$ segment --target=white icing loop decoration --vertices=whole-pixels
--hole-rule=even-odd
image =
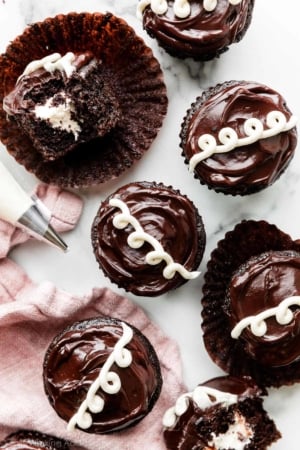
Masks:
[[[146,7],[150,5],[151,9],[155,14],[162,15],[166,13],[168,9],[168,4],[167,0],[140,0],[137,7],[137,15],[140,20]],[[178,18],[182,19],[186,18],[190,15],[191,11],[191,6],[189,0],[175,0],[173,6],[174,13]],[[214,11],[218,3],[218,0],[203,0],[203,8],[209,12]],[[227,0],[232,5],[236,5],[240,4],[242,0]]]
[[[247,119],[244,123],[244,127],[245,137],[239,138],[235,130],[229,127],[222,128],[219,132],[218,137],[221,145],[218,145],[216,140],[213,135],[207,134],[201,135],[198,140],[198,145],[201,151],[191,157],[189,164],[189,170],[192,172],[199,163],[213,155],[213,154],[226,153],[236,148],[252,144],[262,139],[268,138],[290,130],[296,126],[299,120],[296,116],[292,115],[288,121],[282,112],[278,111],[271,111],[266,117],[266,122],[269,129],[264,129],[262,122],[258,119],[254,118]]]
[[[22,74],[19,79],[41,68],[42,68],[51,73],[58,69],[61,72],[65,72],[68,78],[72,74],[76,67],[72,64],[75,60],[75,56],[73,52],[68,52],[62,57],[60,53],[54,53],[47,56],[39,60],[35,60],[29,63]]]
[[[248,316],[243,319],[235,326],[231,332],[231,337],[234,339],[238,339],[241,334],[243,330],[249,326],[252,333],[256,336],[260,337],[265,335],[267,331],[267,325],[265,320],[271,317],[275,317],[276,321],[281,325],[286,325],[290,323],[294,318],[293,311],[288,308],[291,306],[300,306],[300,296],[292,296],[285,299],[276,307],[270,308],[256,315]]]
[[[189,402],[188,400],[191,399],[195,402],[197,406],[203,410],[217,404],[221,404],[227,407],[237,402],[237,395],[224,392],[218,390],[210,387],[204,386],[197,386],[193,392],[186,393],[180,396],[177,400],[174,406],[168,409],[165,413],[163,417],[163,426],[167,428],[173,427],[177,420],[177,418],[181,416],[187,411]]]
[[[131,233],[130,233],[127,239],[128,245],[132,248],[136,249],[141,248],[144,243],[147,242],[153,247],[154,251],[148,252],[145,258],[146,262],[150,265],[155,265],[165,261],[166,265],[163,271],[164,278],[168,279],[172,279],[177,272],[185,279],[189,280],[194,279],[200,275],[200,271],[189,271],[182,266],[181,264],[174,262],[173,258],[165,251],[159,241],[149,234],[145,232],[137,219],[132,216],[126,204],[121,200],[113,197],[109,202],[110,206],[116,207],[120,209],[121,213],[117,214],[113,219],[113,225],[119,229],[123,229],[130,224],[135,230]]]
[[[146,7],[150,5],[151,9],[155,14],[162,15],[166,13],[168,9],[168,4],[167,0],[142,0],[138,3],[137,10],[137,15],[140,20]],[[173,6],[174,14],[179,18],[183,19],[189,16],[191,9],[190,4],[188,0],[175,0]]]
[[[130,342],[133,336],[133,331],[129,326],[122,322],[123,335],[116,344],[112,352],[101,369],[99,375],[91,385],[87,393],[86,399],[81,404],[77,412],[72,417],[68,423],[67,428],[68,431],[73,431],[77,425],[80,429],[87,429],[91,427],[92,423],[92,417],[90,412],[96,414],[103,411],[105,404],[103,398],[99,395],[97,393],[100,388],[105,392],[112,395],[118,393],[121,388],[121,381],[119,376],[117,373],[110,371],[111,367],[115,364],[122,368],[128,367],[132,362],[132,353],[124,347]]]

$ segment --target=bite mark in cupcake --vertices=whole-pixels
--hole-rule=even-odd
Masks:
[[[263,407],[262,395],[264,394],[249,377],[236,378],[227,376],[212,379],[196,387],[194,391],[181,395],[173,407],[166,411],[163,420],[165,444],[168,450],[187,450],[195,447],[200,450],[217,449],[254,450],[258,448],[264,450],[281,436],[274,423],[268,416]]]

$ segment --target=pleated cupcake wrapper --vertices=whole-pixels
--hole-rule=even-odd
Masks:
[[[235,376],[248,375],[252,376],[261,387],[289,385],[300,381],[300,361],[281,367],[272,368],[263,366],[248,356],[240,339],[231,339],[231,327],[227,316],[224,311],[227,290],[233,273],[251,257],[269,251],[291,250],[300,252],[300,241],[293,241],[290,236],[265,221],[250,221],[242,221],[219,242],[216,249],[212,253],[207,268],[203,290],[202,307],[202,325],[205,346],[212,360],[224,371]]]
[[[34,173],[41,180],[66,187],[71,187],[95,185],[117,177],[143,155],[150,146],[162,124],[167,108],[166,88],[163,79],[163,75],[158,62],[152,52],[125,21],[110,14],[92,13],[70,13],[66,15],[59,15],[34,24],[29,27],[9,45],[5,53],[0,58],[0,138],[14,158],[29,171]],[[13,89],[17,79],[23,72],[27,64],[55,52],[59,52],[63,55],[70,51],[76,53],[91,51],[101,62],[107,73],[112,75],[116,94],[120,104],[122,116],[116,127],[104,137],[79,145],[76,150],[56,161],[48,162],[34,149],[31,141],[20,129],[14,120],[8,121],[2,106],[3,98]]]

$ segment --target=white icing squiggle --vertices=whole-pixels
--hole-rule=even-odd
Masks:
[[[168,4],[167,0],[140,0],[137,7],[137,15],[140,20],[146,7],[150,5],[152,10],[155,14],[162,15],[166,13],[168,9]],[[189,16],[191,11],[189,0],[175,0],[173,6],[174,14],[179,18],[183,19]],[[218,0],[203,0],[203,7],[206,11],[210,12],[214,10],[217,6]],[[228,0],[231,5],[236,5],[240,4],[242,0]]]
[[[78,410],[69,421],[67,427],[68,431],[73,431],[76,425],[82,429],[87,429],[91,427],[92,423],[92,416],[89,412],[96,414],[102,412],[104,405],[104,399],[96,393],[100,388],[105,392],[112,395],[118,393],[121,388],[121,380],[117,373],[110,371],[113,364],[115,364],[121,368],[126,368],[132,363],[132,353],[124,347],[130,342],[133,336],[133,331],[129,326],[122,322],[123,334],[116,344],[112,352],[101,369],[99,374],[95,381],[91,385],[87,393],[86,399],[82,403]]]
[[[37,70],[42,68],[51,73],[58,69],[61,72],[65,72],[68,78],[72,74],[76,67],[72,64],[75,60],[75,56],[73,52],[68,52],[62,57],[60,53],[54,53],[43,58],[39,60],[35,60],[29,63],[26,67],[19,79],[24,76],[28,75]]]
[[[267,319],[274,316],[277,322],[281,325],[286,325],[290,323],[294,318],[293,311],[288,308],[291,306],[300,306],[300,296],[293,296],[287,298],[280,303],[277,307],[270,308],[256,315],[250,316],[243,319],[235,326],[231,332],[231,338],[238,339],[243,330],[249,326],[250,326],[251,332],[256,336],[262,336],[266,334],[267,330],[267,325],[265,321]]]
[[[226,153],[238,147],[250,145],[262,139],[268,138],[290,130],[296,126],[299,120],[296,116],[292,115],[288,121],[282,112],[278,111],[272,111],[266,115],[266,121],[268,129],[264,130],[262,122],[258,119],[254,118],[247,119],[244,124],[244,131],[247,137],[239,138],[235,130],[229,127],[222,128],[219,133],[218,138],[222,145],[218,145],[214,136],[207,134],[202,135],[198,140],[198,145],[202,151],[196,154],[190,159],[189,166],[191,173],[200,162],[214,154],[222,153]]]
[[[130,233],[127,239],[128,245],[132,248],[137,249],[143,246],[146,241],[148,243],[155,249],[148,253],[145,258],[147,263],[151,265],[156,265],[164,261],[166,262],[166,266],[163,271],[163,275],[167,280],[174,278],[176,271],[185,279],[194,279],[200,275],[200,272],[196,271],[191,272],[186,269],[180,263],[175,263],[172,257],[166,252],[164,250],[161,244],[152,236],[145,232],[137,219],[132,216],[126,204],[121,199],[113,198],[108,202],[111,206],[119,208],[122,212],[116,215],[113,220],[113,225],[119,229],[125,229],[129,224],[134,228],[134,232]]]
[[[180,396],[177,400],[174,407],[169,408],[165,413],[163,417],[163,426],[167,428],[173,427],[176,422],[178,417],[182,416],[188,409],[189,401],[190,398],[195,402],[197,406],[203,410],[217,404],[222,404],[225,408],[237,402],[238,396],[234,394],[226,393],[210,387],[204,386],[197,386],[193,392],[186,393]]]

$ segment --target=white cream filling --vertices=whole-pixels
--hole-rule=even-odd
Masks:
[[[81,127],[76,121],[71,118],[71,113],[75,111],[73,104],[71,100],[65,97],[65,102],[58,105],[53,105],[53,97],[48,99],[44,105],[35,105],[34,112],[37,118],[44,120],[50,123],[53,128],[58,128],[74,134],[75,140],[77,140]]]
[[[37,70],[41,68],[51,73],[58,69],[61,72],[65,72],[68,78],[76,68],[73,64],[75,57],[74,53],[68,52],[63,56],[59,53],[54,53],[47,56],[39,60],[35,60],[29,63],[22,74],[19,78],[28,75]]]
[[[213,439],[207,444],[213,449],[220,449],[220,448],[225,450],[229,449],[242,450],[250,443],[253,436],[253,432],[250,426],[246,421],[244,417],[236,412],[235,411],[234,423],[230,425],[226,433],[218,434],[212,433]]]

